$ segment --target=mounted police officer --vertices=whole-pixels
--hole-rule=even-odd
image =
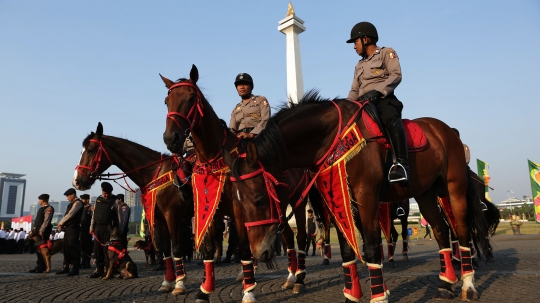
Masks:
[[[117,201],[116,196],[112,194],[113,188],[109,182],[101,182],[102,195],[97,198],[95,205],[90,227],[89,233],[94,233],[95,240],[94,241],[94,252],[96,260],[96,271],[87,277],[92,278],[98,278],[104,275],[104,268],[108,261],[108,248],[105,244],[110,240],[110,233],[109,228],[117,226],[118,218],[116,213],[117,205]]]
[[[54,214],[54,208],[48,204],[49,198],[49,194],[43,194],[38,197],[39,203],[41,207],[37,212],[36,218],[34,222],[34,226],[32,230],[32,234],[39,234],[42,239],[42,243],[38,242],[34,245],[38,246],[49,240],[50,235],[52,231],[52,225],[51,221]],[[29,271],[33,273],[42,273],[45,269],[45,261],[42,256],[38,251],[37,256],[37,267]]]
[[[401,81],[402,77],[399,59],[395,50],[391,48],[377,46],[378,34],[374,25],[368,22],[359,22],[352,28],[350,38],[346,43],[354,43],[354,49],[362,58],[356,66],[351,89],[348,96],[348,100],[368,100],[375,105],[389,137],[395,157],[395,161],[389,171],[388,179],[390,183],[401,182],[408,183],[409,173],[408,153],[405,133],[401,118],[403,104],[396,98],[394,91]]]
[[[58,230],[65,230],[64,241],[64,248],[63,253],[64,257],[63,264],[63,268],[55,274],[68,274],[68,276],[79,275],[79,265],[81,254],[79,245],[80,223],[83,212],[83,202],[77,197],[75,189],[71,188],[64,192],[64,194],[69,202],[70,202],[66,209],[65,214],[61,221],[58,222]]]
[[[254,85],[252,77],[246,73],[241,73],[236,76],[234,84],[242,101],[236,105],[235,109],[232,112],[229,127],[237,132],[237,136],[240,138],[252,138],[260,133],[264,128],[270,116],[270,107],[267,99],[263,96],[253,95],[252,92]]]
[[[92,237],[89,233],[92,216],[93,210],[90,204],[90,196],[87,194],[81,194],[80,198],[83,204],[83,212],[81,218],[80,246],[82,252],[80,268],[90,268],[90,257],[93,248]]]

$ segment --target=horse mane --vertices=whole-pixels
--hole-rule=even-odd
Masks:
[[[146,150],[161,154],[164,156],[170,156],[170,154],[168,153],[161,153],[150,148],[135,142],[128,139],[118,137],[102,135],[105,137],[126,141],[129,143],[136,145],[136,146]],[[94,138],[95,134],[96,133],[92,132],[83,140],[82,147],[86,148],[90,142],[90,140]]]
[[[302,116],[302,112],[306,112],[318,107],[326,106],[331,99],[324,98],[319,95],[319,90],[315,89],[310,89],[297,103],[285,102],[278,107],[278,112],[271,117],[268,121],[266,127],[262,130],[260,134],[253,139],[253,143],[256,145],[260,160],[266,166],[280,167],[280,165],[287,157],[287,150],[284,138],[278,125],[292,116]]]
[[[189,79],[185,78],[180,78],[173,83],[176,83],[186,82],[190,81]]]
[[[84,148],[89,145],[91,138],[92,140],[95,135],[94,131],[93,133],[92,131],[91,133],[87,135],[87,138],[86,136],[82,143],[82,147]]]

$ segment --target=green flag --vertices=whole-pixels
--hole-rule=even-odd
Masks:
[[[491,178],[488,173],[488,171],[489,165],[485,162],[478,159],[477,160],[477,164],[478,170],[477,174],[484,180],[485,188],[485,197],[487,201],[491,202],[491,198],[489,196],[489,182]]]
[[[143,239],[145,236],[145,223],[144,225],[145,217],[145,212],[143,207],[141,219],[140,235]]]
[[[531,182],[532,195],[534,203],[536,222],[540,224],[540,164],[528,160]]]

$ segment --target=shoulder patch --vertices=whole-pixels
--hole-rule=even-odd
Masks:
[[[267,100],[265,98],[262,103],[263,103],[264,106],[268,106],[269,105]]]
[[[241,111],[242,109],[240,105],[238,105],[235,110],[237,111]]]
[[[51,213],[52,211],[53,210],[49,207],[47,210],[47,213]]]
[[[390,59],[398,58],[397,57],[397,53],[396,55],[395,51],[389,51],[388,54]]]

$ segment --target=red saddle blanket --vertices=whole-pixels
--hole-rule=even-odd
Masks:
[[[414,122],[410,120],[406,119],[402,119],[403,125],[405,129],[406,134],[407,144],[409,152],[416,152],[421,151],[425,149],[427,145],[427,139],[422,129]],[[383,137],[383,134],[378,124],[364,111],[362,113],[362,119],[371,137],[377,137],[376,141],[380,145],[385,149],[389,149],[390,145],[387,140],[387,139]]]

